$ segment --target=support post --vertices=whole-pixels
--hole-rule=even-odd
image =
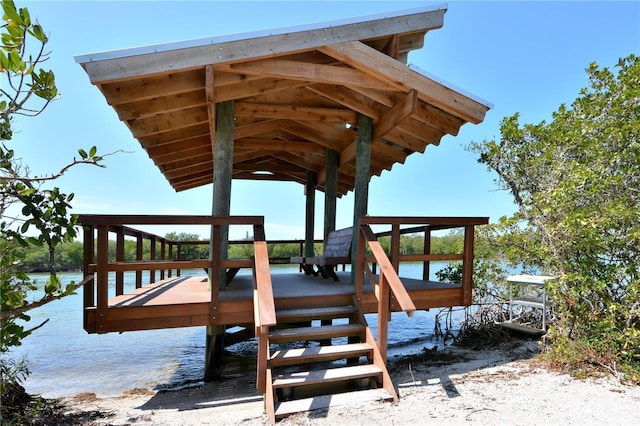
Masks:
[[[463,270],[462,283],[463,295],[462,306],[470,306],[472,303],[472,290],[473,284],[472,280],[474,256],[474,225],[466,225],[464,233],[463,264]]]
[[[359,114],[358,119],[357,145],[356,148],[356,168],[354,198],[354,214],[353,221],[354,233],[357,229],[359,218],[367,215],[368,201],[368,189],[370,173],[371,153],[371,149],[373,129],[373,119],[362,114]],[[355,264],[357,245],[357,238],[352,238],[352,252],[351,257],[352,269],[352,282],[355,282],[354,278],[355,268],[352,266]]]
[[[335,230],[336,226],[337,185],[338,169],[339,155],[337,151],[327,148],[326,153],[325,176],[325,196],[324,219],[324,231],[323,238],[326,242],[329,233]]]
[[[215,116],[215,139],[212,143],[214,152],[214,178],[212,212],[212,216],[230,216],[230,204],[234,143],[234,101],[227,101],[215,104],[215,108],[209,107],[214,110],[210,115]],[[221,380],[223,369],[224,335],[225,328],[221,325],[207,326],[207,331],[205,355],[205,368],[204,381]],[[213,247],[213,226],[210,250],[210,261],[215,256],[222,260],[227,258],[228,240],[228,227],[221,227],[221,236],[219,245]],[[212,278],[213,273],[219,275],[219,288],[224,289],[226,281],[226,275],[224,270],[210,270],[210,283],[216,282]],[[213,84],[213,71],[207,68],[207,87]],[[216,305],[219,300],[211,300],[212,304]],[[218,293],[212,290],[212,294]]]
[[[311,171],[307,171],[307,178],[305,188],[306,203],[305,216],[305,248],[304,257],[315,257],[314,248],[314,239],[315,217],[315,191],[317,183],[317,174]]]

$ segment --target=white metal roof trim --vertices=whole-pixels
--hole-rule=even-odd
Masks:
[[[158,44],[84,54],[74,56],[75,61],[79,64],[139,55],[204,46],[214,44],[258,38],[332,27],[403,16],[447,9],[448,5],[444,3],[430,6],[399,11],[382,13],[371,15],[319,23],[287,27],[276,29],[226,35]]]

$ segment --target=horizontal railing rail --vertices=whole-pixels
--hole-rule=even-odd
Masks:
[[[355,271],[355,293],[358,300],[363,298],[365,276],[373,288],[378,304],[378,348],[386,359],[388,322],[391,318],[391,296],[392,294],[399,309],[411,316],[416,308],[398,274],[400,262],[423,262],[423,280],[429,280],[429,262],[447,260],[462,262],[462,290],[461,305],[471,305],[473,260],[474,226],[488,224],[488,218],[484,217],[367,217],[360,218],[358,226],[359,230],[356,242]],[[464,235],[462,253],[442,254],[431,254],[431,231],[445,229],[464,228]],[[423,254],[400,254],[400,235],[405,234],[424,232]],[[378,240],[382,237],[391,237],[389,253],[385,252]],[[391,230],[374,233],[371,226],[387,226]],[[380,274],[376,277],[369,264],[380,267]]]
[[[211,294],[210,323],[215,325],[219,291],[224,285],[222,272],[229,268],[254,268],[254,259],[227,259],[226,245],[221,244],[230,226],[251,226],[255,235],[263,235],[264,219],[260,216],[185,216],[111,215],[80,215],[77,222],[84,227],[84,275],[96,277],[84,285],[85,329],[88,323],[87,309],[95,309],[96,332],[107,331],[109,294],[109,275],[115,272],[115,297],[124,294],[124,272],[136,272],[136,289],[141,287],[142,271],[149,271],[149,283],[155,282],[155,272],[160,271],[163,280],[166,272],[171,276],[172,270],[202,268],[208,272]],[[166,246],[172,243],[170,240],[150,233],[133,229],[129,225],[210,225],[214,251],[206,259],[184,260],[167,258]],[[136,260],[124,261],[124,235],[136,237]],[[109,234],[116,234],[116,246],[115,261],[109,258]],[[143,259],[142,246],[145,239],[151,242],[149,259]],[[157,259],[156,244],[160,244],[160,253]],[[267,254],[266,260],[266,274],[269,275]],[[260,279],[264,282],[264,270]],[[265,261],[262,255],[261,262]]]

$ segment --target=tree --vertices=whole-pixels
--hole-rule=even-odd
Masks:
[[[42,27],[31,19],[29,12],[26,8],[17,8],[12,0],[2,0],[3,18],[0,52],[0,131],[0,249],[3,258],[0,273],[1,306],[0,319],[1,331],[0,354],[6,352],[9,347],[20,344],[21,340],[38,327],[27,330],[21,321],[29,321],[28,310],[73,293],[80,284],[72,283],[63,288],[56,274],[56,249],[62,242],[71,242],[76,235],[76,217],[69,212],[74,194],[65,194],[57,187],[45,187],[77,164],[102,165],[103,156],[98,155],[96,148],[78,150],[79,158],[75,158],[57,172],[32,177],[29,168],[22,162],[11,144],[13,133],[13,120],[15,116],[37,117],[59,96],[53,72],[40,67],[50,58],[46,48],[48,39]],[[47,254],[46,264],[49,274],[45,287],[45,295],[39,300],[29,301],[26,294],[35,288],[21,267],[22,252],[19,248],[45,247]],[[19,218],[7,216],[8,207],[14,207],[22,214]]]
[[[185,244],[180,247],[180,259],[190,260],[197,259],[208,259],[208,244],[192,244],[194,245]],[[193,242],[203,241],[199,235],[197,234],[182,232],[178,233],[174,232],[170,232],[165,235],[165,239],[177,242],[184,242],[195,241]],[[174,256],[178,254],[175,252]]]
[[[579,368],[589,365],[604,367],[617,374],[621,369],[631,381],[640,381],[640,172],[640,65],[635,55],[619,60],[617,75],[593,63],[587,70],[591,87],[583,89],[570,107],[561,105],[548,123],[519,125],[519,114],[502,119],[500,140],[471,144],[470,148],[479,154],[479,161],[498,174],[499,187],[510,191],[518,208],[516,215],[503,218],[493,229],[492,241],[500,248],[498,256],[510,264],[532,272],[541,271],[559,276],[552,288],[552,296],[558,307],[559,322],[550,331],[550,356]]]

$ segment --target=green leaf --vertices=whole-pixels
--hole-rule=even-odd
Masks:
[[[42,28],[39,24],[34,24],[29,32],[34,37],[43,44],[47,43],[48,39]]]
[[[30,221],[26,221],[21,227],[20,232],[24,234],[25,233],[27,232],[30,226]]]
[[[3,0],[3,9],[6,17],[17,24],[18,25],[23,25],[23,23],[22,19],[15,8],[15,5],[11,2],[4,2]]]
[[[89,156],[92,158],[96,155],[97,149],[97,147],[96,146],[92,146],[91,150],[90,148]]]
[[[30,27],[31,25],[31,21],[29,12],[27,8],[20,8],[19,13],[21,17],[24,26],[26,27]]]
[[[87,152],[82,149],[78,149],[78,152],[82,159],[87,159],[88,157]]]

